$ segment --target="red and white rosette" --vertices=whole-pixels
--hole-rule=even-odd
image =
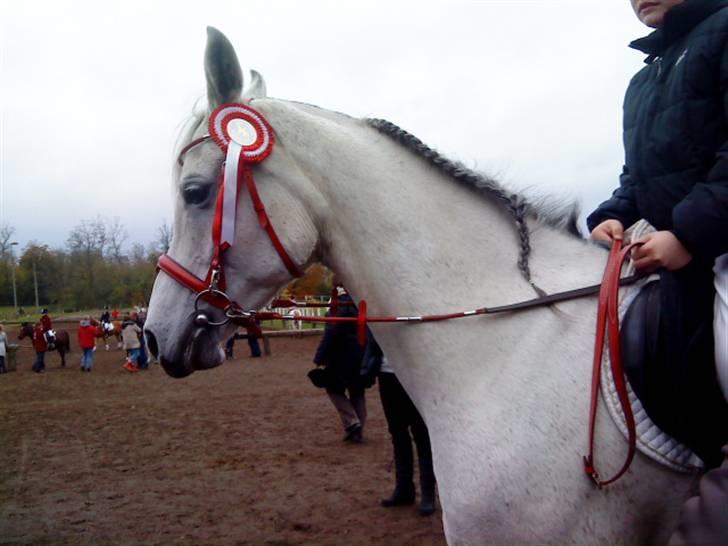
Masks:
[[[228,103],[220,106],[214,110],[209,119],[209,132],[212,138],[226,154],[223,184],[223,200],[220,245],[233,245],[234,240],[238,177],[242,167],[241,162],[261,162],[272,152],[274,140],[273,133],[265,118],[258,112],[247,105],[236,103]]]

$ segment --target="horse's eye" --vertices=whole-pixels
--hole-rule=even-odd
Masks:
[[[185,186],[182,191],[183,197],[186,203],[190,205],[200,205],[206,202],[210,192],[210,185],[206,185],[195,183],[190,183]]]

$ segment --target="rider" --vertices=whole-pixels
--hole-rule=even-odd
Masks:
[[[40,324],[46,341],[48,345],[48,350],[52,350],[54,348],[55,340],[55,332],[52,327],[52,321],[48,314],[48,310],[44,307],[41,312]]]
[[[661,317],[670,317],[661,324],[666,330],[663,369],[678,369],[682,378],[680,389],[687,391],[699,375],[715,376],[709,356],[713,351],[726,398],[728,394],[728,199],[728,116],[726,84],[728,76],[728,0],[630,0],[639,21],[656,30],[647,37],[634,41],[630,46],[647,54],[646,66],[632,78],[624,100],[623,135],[626,159],[618,188],[587,220],[592,239],[608,241],[621,240],[625,229],[643,217],[657,230],[641,238],[642,245],[631,252],[635,267],[642,271],[660,271]],[[707,392],[693,391],[691,399],[684,398],[678,405],[685,408],[711,404]],[[725,409],[716,392],[715,402],[708,410],[715,420]],[[711,445],[709,464],[720,465],[721,455]],[[728,498],[728,476],[724,476],[724,499]],[[728,537],[723,536],[714,543],[724,543]]]
[[[642,237],[643,245],[632,251],[635,268],[644,271],[660,270],[661,314],[672,319],[664,322],[666,365],[679,371],[688,383],[702,374],[715,376],[714,364],[703,358],[714,351],[719,377],[724,385],[724,395],[728,397],[728,238],[728,136],[725,80],[728,75],[728,0],[630,0],[638,17],[645,25],[658,29],[647,37],[634,41],[630,46],[648,54],[647,64],[631,81],[624,100],[624,139],[626,163],[620,178],[620,187],[587,218],[593,239],[609,241],[622,238],[623,230],[643,217],[658,230]],[[692,408],[710,403],[698,392],[695,400],[684,400]],[[713,464],[720,461],[720,453],[714,450]],[[713,415],[719,415],[717,404]]]
[[[102,327],[104,331],[113,331],[113,326],[110,313],[108,306],[104,306],[103,311],[100,317],[100,322]]]

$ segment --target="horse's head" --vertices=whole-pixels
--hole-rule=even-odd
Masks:
[[[291,280],[295,271],[302,270],[311,260],[318,243],[318,234],[312,218],[302,204],[300,193],[312,189],[305,176],[287,151],[287,140],[295,142],[298,136],[294,124],[287,123],[279,102],[264,98],[265,87],[259,75],[254,72],[251,85],[243,95],[243,78],[236,54],[228,40],[217,30],[209,28],[205,59],[208,111],[188,133],[176,167],[174,237],[166,258],[160,260],[161,271],[155,281],[145,328],[149,348],[171,376],[183,377],[195,370],[214,367],[225,361],[221,343],[233,333],[235,325],[227,323],[217,327],[211,324],[225,322],[225,302],[236,301],[245,310],[257,309],[265,305],[281,287]],[[256,189],[246,188],[244,175],[239,177],[235,223],[231,223],[222,194],[222,173],[231,160],[223,145],[205,136],[208,132],[209,117],[223,105],[253,101],[252,106],[269,124],[272,149],[264,161],[248,165],[247,172],[252,175],[261,201],[255,207],[252,197]],[[221,298],[197,297],[201,291],[211,287],[218,257],[225,285],[216,285],[225,295]],[[219,231],[212,228],[226,223],[234,228],[232,246],[225,251],[219,243]],[[165,263],[170,264],[193,281],[187,282],[165,267]],[[264,229],[265,213],[260,214],[262,202],[275,235]],[[243,131],[252,129],[255,137],[256,127],[243,124]],[[224,303],[215,307],[210,303],[214,298]],[[289,255],[288,264],[281,253]]]

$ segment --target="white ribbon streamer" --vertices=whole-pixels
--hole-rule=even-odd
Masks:
[[[223,198],[221,232],[221,244],[227,243],[232,246],[234,242],[235,234],[237,197],[238,175],[238,169],[242,147],[231,139],[228,145],[223,184]]]

